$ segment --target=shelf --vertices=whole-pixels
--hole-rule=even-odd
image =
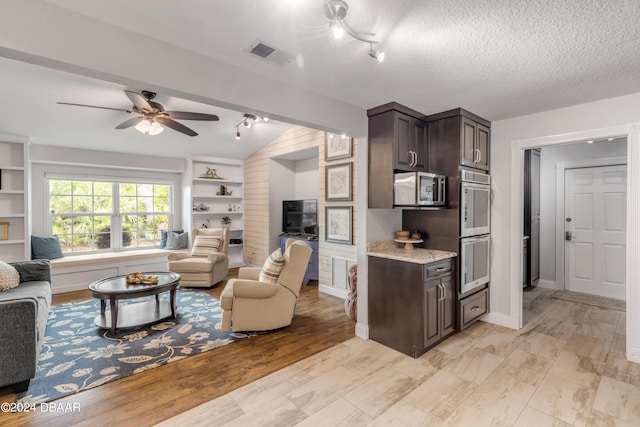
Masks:
[[[240,181],[225,179],[221,179],[199,178],[193,178],[194,183],[195,182],[205,182],[215,184],[224,184],[237,185],[241,185],[244,184]]]
[[[228,211],[219,212],[203,211],[195,211],[191,213],[194,215],[239,215],[243,214],[243,212],[235,211],[228,212]]]
[[[220,195],[193,195],[194,200],[195,199],[199,199],[218,200],[240,200],[244,197],[241,195],[222,196]]]
[[[24,244],[25,242],[25,240],[0,240],[0,245],[7,245],[20,244]]]
[[[23,190],[0,190],[0,194],[25,194],[25,191]]]
[[[0,212],[0,218],[24,218],[25,216],[25,214],[1,214]]]
[[[7,170],[20,171],[24,171],[25,169],[24,167],[20,166],[1,165],[0,166],[0,170]]]

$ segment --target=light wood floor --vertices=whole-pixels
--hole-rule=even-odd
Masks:
[[[625,311],[601,307],[597,298],[590,298],[591,303],[566,301],[557,298],[556,290],[534,289],[524,293],[526,326],[519,331],[479,322],[447,340],[415,360],[372,341],[353,338],[259,380],[166,421],[161,426],[267,425],[272,426],[474,426],[558,427],[567,426],[640,426],[640,364],[628,362],[625,357]]]
[[[269,334],[234,343],[166,365],[54,401],[63,405],[79,404],[80,412],[40,412],[17,414],[0,412],[0,426],[59,426],[82,425],[92,426],[111,425],[143,426],[155,424],[259,379],[280,369],[354,337],[355,323],[344,314],[344,303],[341,299],[320,293],[316,285],[302,286],[300,298],[292,325]],[[53,305],[90,299],[89,291],[79,291],[54,296]],[[0,389],[0,402],[13,402],[16,398],[10,389]],[[214,297],[219,297],[223,285],[219,285],[209,291]],[[228,277],[233,277],[238,271],[234,268]]]

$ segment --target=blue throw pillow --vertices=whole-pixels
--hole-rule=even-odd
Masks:
[[[32,259],[54,259],[61,258],[64,256],[62,252],[58,236],[55,235],[50,237],[45,237],[31,236],[31,245]]]
[[[161,230],[161,238],[159,248],[164,249],[165,249],[167,242],[167,236],[170,231],[162,229],[164,230]],[[185,231],[181,229],[182,230],[170,230],[173,232],[179,233],[183,233]]]
[[[166,245],[164,249],[170,250],[174,250],[185,249],[188,247],[188,233],[185,232],[181,233],[169,231],[167,234],[167,241]]]

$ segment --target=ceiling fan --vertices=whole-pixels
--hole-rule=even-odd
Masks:
[[[123,90],[133,104],[132,109],[125,109],[63,102],[57,102],[58,104],[87,107],[123,111],[137,116],[127,120],[117,126],[116,129],[125,129],[133,126],[139,131],[146,134],[154,135],[158,134],[164,130],[163,125],[174,130],[190,136],[196,136],[199,134],[175,120],[219,121],[218,115],[191,112],[171,111],[165,111],[162,105],[152,100],[157,96],[155,92],[143,90],[139,93],[128,90]]]

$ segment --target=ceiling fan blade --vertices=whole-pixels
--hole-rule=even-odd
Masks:
[[[77,106],[95,108],[101,109],[105,109],[119,111],[123,111],[129,113],[133,113],[133,111],[125,109],[116,108],[99,106],[72,103],[62,102],[57,102],[57,104],[66,105]]]
[[[187,135],[192,136],[197,136],[198,133],[168,117],[156,117],[156,121],[157,121],[166,126],[172,129]]]
[[[219,121],[219,116],[211,114],[188,112],[174,111],[165,111],[173,119],[189,120],[210,121]]]
[[[135,117],[127,120],[116,127],[116,129],[123,129],[131,127],[136,125],[140,122],[146,117],[142,116],[139,116],[141,117]]]
[[[140,94],[127,90],[124,91],[124,92],[134,105],[140,109],[145,109],[149,111],[153,111],[153,108],[145,98]]]

